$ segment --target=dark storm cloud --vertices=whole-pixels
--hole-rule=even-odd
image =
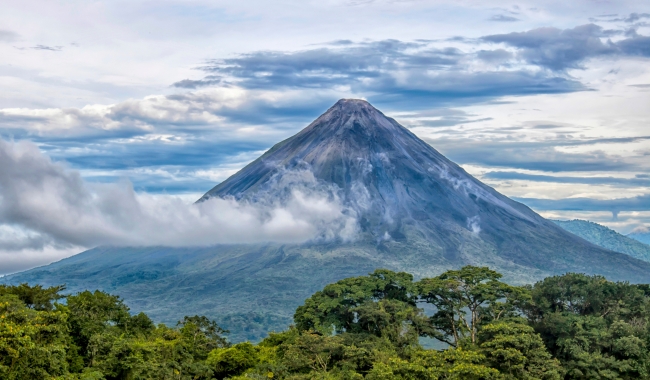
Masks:
[[[650,57],[650,37],[639,35],[633,30],[628,34],[628,38],[615,42],[602,40],[618,31],[608,31],[595,24],[588,24],[565,30],[549,27],[535,29],[525,32],[516,32],[504,34],[485,36],[483,40],[496,43],[502,43],[519,49],[518,56],[527,62],[554,70],[559,71],[571,68],[582,68],[582,64],[585,60],[593,57],[622,55]]]
[[[536,175],[514,172],[489,172],[482,176],[484,179],[509,180],[522,180],[538,182],[568,183],[577,184],[602,185],[627,186],[639,186],[650,187],[650,180],[646,177],[627,178],[605,177],[574,177],[558,176]]]
[[[589,198],[572,198],[557,200],[529,198],[514,198],[514,199],[527,205],[532,208],[539,210],[554,210],[577,211],[609,211],[615,214],[622,211],[650,211],[650,195],[641,195],[643,196],[605,200],[601,200]]]

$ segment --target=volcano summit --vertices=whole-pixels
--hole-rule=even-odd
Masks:
[[[466,265],[488,266],[504,274],[506,280],[516,283],[531,282],[549,275],[576,272],[605,275],[612,280],[650,282],[650,264],[594,245],[562,229],[521,204],[510,199],[474,178],[402,126],[363,100],[342,99],[299,133],[281,142],[231,177],[206,193],[198,202],[204,202],[213,197],[230,198],[246,203],[284,202],[297,191],[323,194],[340,205],[347,222],[302,244],[273,243],[182,248],[133,248],[99,247],[50,265],[7,277],[10,282],[36,282],[48,285],[66,283],[70,290],[98,288],[121,295],[134,311],[145,311],[159,321],[172,322],[188,314],[205,314],[234,332],[233,339],[256,339],[271,328],[281,329],[288,323],[295,308],[307,297],[326,284],[349,276],[365,274],[377,268],[408,271],[416,276],[433,276],[445,270]]]

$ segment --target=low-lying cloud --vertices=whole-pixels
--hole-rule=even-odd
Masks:
[[[67,168],[64,164],[53,162],[31,142],[9,142],[0,140],[0,251],[25,250],[37,251],[50,247],[91,247],[101,245],[134,246],[204,246],[220,244],[273,242],[298,243],[313,240],[354,239],[357,225],[354,212],[342,206],[336,193],[314,185],[314,176],[307,172],[299,173],[301,181],[295,181],[284,197],[259,199],[254,202],[215,198],[191,205],[179,196],[142,194],[136,193],[128,181],[108,184],[95,184],[84,181],[78,172]]]

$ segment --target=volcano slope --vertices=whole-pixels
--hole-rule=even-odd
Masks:
[[[523,205],[504,196],[477,180],[399,124],[362,100],[342,99],[298,134],[278,144],[234,175],[205,194],[198,202],[214,197],[231,197],[243,202],[260,203],[283,200],[296,189],[326,189],[330,197],[341,203],[348,215],[356,220],[354,233],[325,234],[304,244],[277,244],[225,245],[200,248],[134,248],[100,247],[50,265],[7,277],[4,281],[50,284],[67,284],[70,291],[99,288],[120,295],[134,311],[145,311],[159,321],[172,322],[188,314],[205,314],[231,330],[233,340],[258,339],[269,330],[287,327],[296,306],[326,284],[346,277],[365,274],[377,268],[407,271],[419,277],[436,275],[445,270],[466,265],[488,266],[504,274],[505,279],[513,284],[531,282],[549,275],[573,272],[606,275],[609,279],[650,283],[650,264],[594,245],[564,230]]]

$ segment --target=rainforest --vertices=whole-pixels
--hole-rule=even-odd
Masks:
[[[365,276],[347,278],[328,285],[308,298],[295,311],[293,324],[284,331],[271,332],[259,342],[229,343],[227,331],[205,316],[185,316],[176,325],[155,324],[145,313],[133,314],[119,296],[100,291],[66,294],[64,286],[0,285],[0,378],[9,380],[44,379],[329,379],[650,379],[650,285],[608,281],[602,276],[571,273],[546,278],[532,285],[513,286],[501,281],[501,274],[486,267],[466,266],[458,270],[449,270],[435,277],[416,280],[410,273],[379,269]]]

